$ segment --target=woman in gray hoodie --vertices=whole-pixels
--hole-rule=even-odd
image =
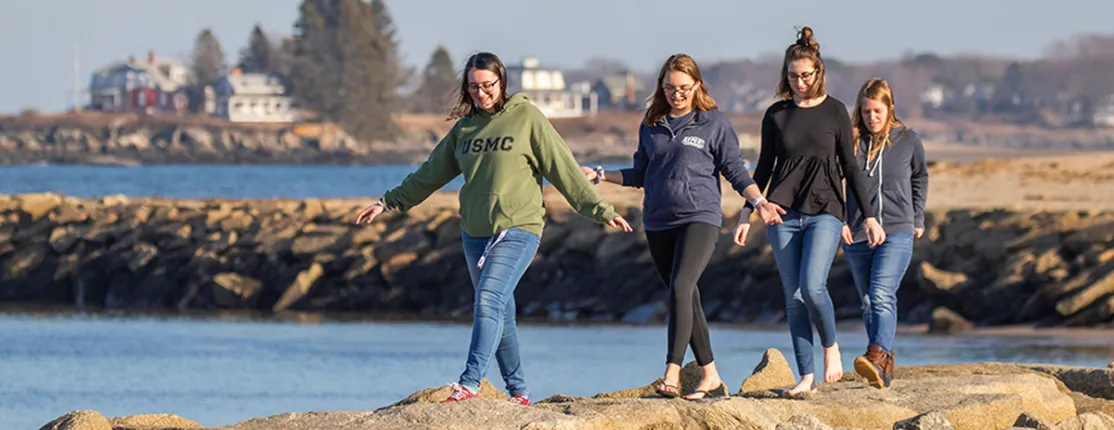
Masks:
[[[892,348],[897,319],[896,293],[911,259],[914,240],[924,233],[924,210],[927,196],[928,176],[924,146],[916,133],[904,125],[894,112],[894,96],[889,84],[882,78],[872,78],[865,83],[859,93],[853,117],[855,156],[866,177],[869,205],[861,205],[852,193],[848,198],[846,223],[843,228],[844,253],[850,264],[857,291],[862,301],[863,317],[869,341],[866,353],[854,361],[855,370],[876,388],[889,389],[893,379],[894,355]],[[864,219],[872,216],[881,221],[887,239],[881,246],[869,247],[863,227]],[[863,214],[862,206],[873,208],[875,213]]]

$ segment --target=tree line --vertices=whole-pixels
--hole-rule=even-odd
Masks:
[[[451,56],[443,46],[438,46],[419,75],[402,61],[396,27],[384,0],[302,0],[292,35],[272,41],[258,24],[253,29],[234,66],[244,73],[262,73],[280,77],[290,95],[301,108],[314,114],[318,120],[337,123],[351,135],[362,140],[389,139],[398,133],[391,116],[398,111],[442,113],[458,79]],[[197,36],[191,61],[192,77],[197,88],[213,85],[230,72],[223,49],[212,31],[206,28]],[[415,78],[419,81],[416,90],[405,98],[400,96],[400,90]]]

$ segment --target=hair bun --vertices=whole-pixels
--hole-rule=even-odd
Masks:
[[[797,44],[801,46],[810,48],[818,51],[820,47],[819,43],[815,42],[814,34],[813,30],[809,27],[805,26],[798,31],[798,35]]]

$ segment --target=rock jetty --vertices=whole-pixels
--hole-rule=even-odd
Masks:
[[[357,211],[374,200],[208,200],[131,199],[119,196],[81,200],[50,194],[0,196],[0,301],[70,305],[85,308],[161,310],[347,311],[427,317],[469,317],[472,292],[460,245],[459,219],[453,207],[454,194],[440,194],[410,214],[388,214],[372,225],[353,225]],[[1012,324],[1088,326],[1109,324],[1114,318],[1114,213],[1097,211],[1059,211],[954,210],[928,212],[926,236],[917,241],[913,261],[898,296],[902,321],[928,324],[935,331],[952,333],[978,326]],[[516,292],[521,317],[554,320],[652,322],[664,320],[667,292],[656,277],[642,233],[628,234],[605,229],[571,212],[553,197],[538,255]],[[728,238],[735,214],[730,214],[711,262],[700,284],[706,312],[712,322],[773,323],[783,321],[780,283],[762,225],[754,227],[747,248],[735,247]],[[828,284],[840,318],[857,318],[860,313],[846,262],[838,255]],[[620,207],[621,212],[638,228],[638,207]]]

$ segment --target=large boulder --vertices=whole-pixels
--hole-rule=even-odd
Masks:
[[[96,411],[88,410],[81,410],[68,413],[41,427],[40,430],[114,430],[113,427],[105,417]]]
[[[191,420],[174,415],[168,414],[142,414],[113,418],[109,420],[114,430],[165,430],[169,429],[180,430],[204,429],[205,427]]]
[[[766,350],[762,358],[753,370],[752,375],[744,380],[738,393],[744,393],[790,387],[796,384],[796,380],[793,371],[784,356],[778,349],[772,348]]]

